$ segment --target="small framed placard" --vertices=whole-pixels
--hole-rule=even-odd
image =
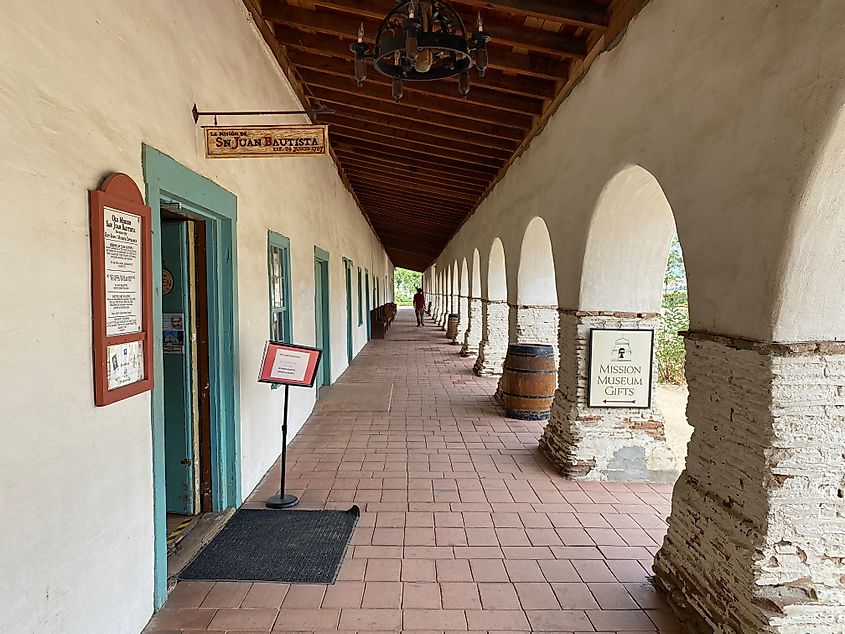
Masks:
[[[259,382],[281,385],[285,385],[309,387],[313,386],[322,354],[321,349],[279,342],[268,341],[266,345],[259,377]]]
[[[590,334],[589,385],[589,406],[603,408],[636,408],[643,409],[651,407],[654,331],[650,329],[591,329]]]
[[[105,179],[100,189],[89,191],[93,322],[94,398],[96,406],[104,406],[151,389],[153,384],[152,347],[152,248],[151,211],[144,203],[142,195],[135,182],[127,174],[115,173]]]

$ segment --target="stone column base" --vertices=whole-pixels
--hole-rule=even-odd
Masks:
[[[655,362],[652,373],[652,406],[647,409],[621,408],[592,408],[588,406],[589,338],[591,328],[615,328],[658,329],[659,317],[653,314],[611,313],[587,313],[571,311],[560,311],[560,352],[559,387],[552,405],[550,418],[540,442],[540,449],[558,468],[563,475],[571,479],[628,481],[674,482],[678,475],[677,460],[665,439],[663,417],[654,402],[654,388],[657,370]]]
[[[687,377],[690,388],[688,412],[695,429],[689,445],[686,468],[674,489],[668,533],[655,561],[656,580],[694,632],[717,632],[721,634],[831,634],[845,632],[845,457],[843,435],[845,428],[845,347],[844,343],[767,344],[694,332],[687,337]]]
[[[478,376],[487,377],[501,377],[504,360],[507,353],[510,307],[505,301],[496,301],[482,300],[486,309],[486,335],[482,339],[479,346],[479,353],[473,370]]]
[[[481,300],[476,298],[470,298],[468,304],[468,322],[460,354],[464,357],[470,357],[478,354],[481,339],[482,323],[482,311]]]

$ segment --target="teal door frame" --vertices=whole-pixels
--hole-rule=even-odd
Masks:
[[[367,341],[371,340],[371,319],[370,315],[371,307],[370,282],[369,271],[365,267],[364,272],[366,307],[365,315],[366,325],[366,329]]]
[[[353,263],[350,259],[343,257],[344,268],[346,303],[347,325],[347,357],[348,363],[352,362],[354,354],[353,343],[353,307],[352,284],[352,277]]]
[[[315,245],[314,250],[315,263],[321,263],[322,278],[319,284],[315,278],[315,294],[319,288],[322,292],[322,300],[320,304],[322,308],[322,314],[315,314],[315,320],[320,320],[322,325],[323,341],[317,341],[314,346],[323,348],[320,371],[323,378],[322,386],[331,385],[331,341],[330,314],[329,259],[329,253]],[[317,304],[315,295],[315,309]]]
[[[209,354],[211,409],[212,507],[215,512],[241,504],[238,344],[237,243],[237,199],[233,194],[155,149],[143,144],[142,155],[147,204],[152,210],[153,247],[154,385],[152,393],[152,443],[154,554],[154,605],[157,610],[167,598],[166,493],[165,482],[162,310],[161,225],[159,209],[162,203],[179,203],[183,215],[205,222],[207,243]]]

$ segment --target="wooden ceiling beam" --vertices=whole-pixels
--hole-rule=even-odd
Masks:
[[[397,193],[406,192],[412,196],[426,195],[438,200],[453,201],[463,205],[471,206],[477,195],[462,190],[440,186],[422,181],[415,182],[398,178],[393,179],[380,175],[357,171],[348,173],[351,183],[368,183]]]
[[[459,222],[466,210],[466,205],[458,205],[450,201],[435,200],[419,196],[408,196],[398,192],[387,191],[377,188],[366,182],[359,182],[357,191],[363,198],[364,205],[373,204],[381,204],[393,209],[394,214],[400,215],[397,208],[402,208],[402,215],[410,215],[414,216],[421,213],[438,212],[444,214],[444,219],[451,223],[453,227],[455,222]]]
[[[534,116],[501,110],[497,108],[463,101],[457,101],[412,90],[413,86],[409,84],[399,105],[431,112],[441,115],[512,128],[524,133],[533,127]],[[327,89],[354,96],[362,96],[379,101],[395,104],[390,85],[385,82],[371,82],[358,89],[352,77],[344,77],[310,69],[300,69],[299,74],[303,81],[311,87]]]
[[[337,151],[342,158],[344,164],[356,165],[357,164],[387,170],[391,170],[399,174],[410,173],[432,178],[438,178],[445,181],[456,179],[476,187],[485,187],[489,179],[483,177],[463,175],[421,165],[411,164],[391,158],[369,154],[352,153],[342,148]]]
[[[442,148],[446,146],[454,150],[472,154],[478,156],[507,161],[512,152],[484,147],[470,142],[451,140],[447,143],[443,138],[436,135],[416,131],[412,132],[391,126],[361,120],[357,118],[336,113],[331,115],[319,115],[319,122],[328,124],[331,128],[335,126],[346,128],[353,128],[359,131],[378,136],[387,137],[398,140],[406,139],[415,143],[436,148]]]
[[[551,20],[578,27],[594,30],[604,30],[608,24],[608,16],[606,11],[600,6],[587,0],[459,0],[455,5],[471,7],[477,9],[488,9],[504,11],[509,13],[534,17],[543,20]]]
[[[404,172],[400,174],[393,171],[389,171],[355,163],[351,161],[345,161],[344,166],[345,170],[356,175],[368,175],[383,178],[388,182],[401,182],[418,183],[429,187],[434,186],[445,189],[450,189],[478,195],[482,188],[478,185],[467,183],[463,181],[445,181],[420,175],[416,173],[410,173]]]
[[[456,174],[464,174],[477,177],[484,176],[491,178],[498,172],[497,168],[480,165],[473,165],[451,161],[412,151],[403,151],[399,152],[389,146],[383,145],[373,140],[362,140],[335,134],[333,136],[336,147],[344,145],[348,148],[354,148],[357,154],[364,156],[370,151],[378,153],[389,160],[410,165],[415,165],[419,164],[444,171],[452,171]]]
[[[472,85],[470,92],[466,97],[462,97],[457,90],[457,80],[433,82],[405,82],[405,93],[437,97],[465,104],[472,104],[530,116],[542,115],[543,100],[538,98],[530,98],[519,95],[505,93],[477,85]],[[291,59],[298,69],[305,69],[309,71],[323,73],[338,77],[354,85],[351,71],[353,65],[346,61],[302,51],[292,48]],[[385,86],[387,94],[390,94],[391,81],[376,71],[368,74],[367,84]],[[303,80],[308,81],[306,76],[302,74]]]
[[[545,80],[559,81],[564,79],[569,75],[570,61],[531,53],[515,53],[507,48],[490,45],[488,66],[495,69],[516,73]],[[287,47],[293,46],[319,54],[342,56],[347,56],[350,44],[357,40],[354,36],[343,36],[335,34],[327,34],[311,33],[304,31],[306,27],[302,25],[299,29],[285,24],[277,23],[275,33],[281,44]]]
[[[414,209],[418,212],[427,209],[454,214],[451,219],[452,223],[459,222],[462,215],[472,205],[462,201],[436,197],[432,194],[406,189],[389,188],[384,185],[371,181],[356,180],[352,183],[364,200],[377,200],[386,201],[393,205],[404,205],[406,209]]]
[[[263,4],[263,15],[266,20],[298,28],[303,28],[352,39],[356,37],[361,21],[365,27],[364,41],[373,45],[375,36],[387,12],[384,3],[376,0],[365,2],[358,0],[336,0],[321,3],[321,6],[343,11],[338,13],[297,8],[276,0],[266,0]],[[587,51],[585,39],[573,35],[491,21],[485,27],[493,38],[489,46],[517,48],[560,58],[583,59]],[[463,17],[471,30],[475,22],[474,15],[464,13]]]
[[[443,144],[439,147],[425,144],[421,144],[407,138],[395,138],[385,135],[380,135],[348,126],[333,124],[330,128],[332,137],[337,134],[350,138],[376,142],[396,149],[401,152],[407,150],[422,152],[428,155],[441,157],[448,160],[458,161],[472,165],[485,165],[499,168],[507,161],[478,155],[473,153],[456,150],[449,144]]]
[[[399,129],[414,135],[419,133],[439,137],[445,142],[464,142],[498,151],[505,151],[510,156],[519,144],[515,141],[474,134],[468,134],[467,131],[444,126],[433,122],[421,122],[402,116],[381,113],[365,108],[348,104],[334,104],[335,114],[358,121]],[[319,120],[328,119],[336,115],[321,115]],[[313,105],[317,106],[320,99],[315,97],[312,101]]]
[[[348,163],[344,166],[349,173],[361,178],[380,179],[387,183],[408,183],[434,192],[451,191],[477,197],[480,189],[461,183],[456,184],[439,182],[414,175],[410,178],[405,175],[393,175],[387,174],[383,171],[374,171]]]
[[[400,118],[404,118],[426,124],[431,124],[464,132],[465,136],[469,132],[497,139],[502,139],[510,141],[521,141],[525,132],[511,127],[501,126],[486,122],[460,118],[451,118],[426,110],[418,110],[406,104],[396,104],[389,101],[383,101],[369,97],[363,94],[349,94],[328,88],[310,86],[314,97],[319,101],[341,107],[345,106],[365,110],[379,115],[386,114]]]

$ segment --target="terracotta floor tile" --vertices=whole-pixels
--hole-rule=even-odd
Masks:
[[[467,536],[464,528],[439,528],[435,528],[436,546],[467,546]]]
[[[435,582],[412,582],[403,584],[402,605],[402,609],[441,609],[441,589],[439,584]]]
[[[397,608],[401,607],[402,597],[402,583],[398,581],[391,581],[387,582],[379,581],[367,581],[365,585],[365,590],[362,603],[362,608]]]
[[[630,596],[625,587],[618,583],[588,583],[590,590],[599,606],[603,610],[638,609],[639,607],[635,600]]]
[[[351,608],[341,610],[339,630],[360,631],[370,631],[377,630],[397,632],[401,629],[402,613],[400,609],[358,609]]]
[[[537,561],[532,559],[509,559],[504,563],[508,573],[508,576],[512,582],[544,582],[546,579]]]
[[[288,590],[282,604],[282,608],[289,609],[296,609],[319,608],[323,600],[326,589],[326,585],[292,585]]]
[[[482,605],[484,610],[501,610],[522,609],[522,607],[514,585],[510,583],[479,583],[478,587]]]
[[[216,612],[216,609],[192,608],[171,608],[164,606],[153,618],[150,625],[154,628],[165,629],[163,628],[186,629],[191,628],[204,629],[208,626]]]
[[[546,609],[555,610],[561,608],[549,583],[516,583],[515,588],[519,597],[520,602],[524,610],[542,610]]]
[[[588,610],[587,615],[595,629],[600,630],[607,630],[621,632],[652,632],[657,630],[656,626],[646,613],[640,610]]]
[[[594,629],[586,614],[582,611],[578,610],[531,610],[526,613],[532,632],[566,632],[570,631],[581,632],[592,632]]]
[[[466,610],[466,617],[468,625],[470,630],[480,630],[484,631],[497,630],[529,631],[529,624],[525,614],[522,610],[510,610],[488,609],[482,610]]]
[[[367,582],[376,581],[399,581],[401,570],[401,559],[369,559],[366,564],[365,579]]]
[[[415,631],[422,630],[431,631],[433,627],[435,631],[466,631],[467,627],[466,617],[463,610],[408,609],[402,611],[402,621],[404,631]]]
[[[615,578],[605,562],[600,560],[575,560],[572,562],[582,581],[587,582],[607,582],[614,581]]]
[[[587,584],[578,582],[567,582],[565,583],[552,583],[552,589],[556,596],[561,607],[566,610],[574,610],[597,609],[598,605]]]
[[[442,605],[444,609],[481,609],[481,603],[477,584],[465,582],[451,583],[441,583],[441,589]]]
[[[198,582],[187,581],[178,583],[168,597],[167,602],[169,608],[194,608],[199,607],[210,591],[215,583],[211,582]]]
[[[241,604],[242,608],[274,608],[278,609],[281,605],[289,588],[289,584],[265,583],[254,583]]]
[[[406,559],[402,561],[401,578],[403,582],[437,581],[436,573],[435,560],[431,559]]]
[[[339,581],[334,584],[327,587],[321,606],[324,608],[357,608],[361,606],[364,592],[365,584],[359,581]]]
[[[466,560],[437,560],[436,565],[437,581],[442,583],[445,582],[452,582],[473,581],[473,574],[470,569],[470,562]]]
[[[222,630],[233,631],[264,631],[269,632],[273,626],[279,611],[275,609],[261,608],[252,608],[248,609],[219,609],[213,618],[209,627]]]

